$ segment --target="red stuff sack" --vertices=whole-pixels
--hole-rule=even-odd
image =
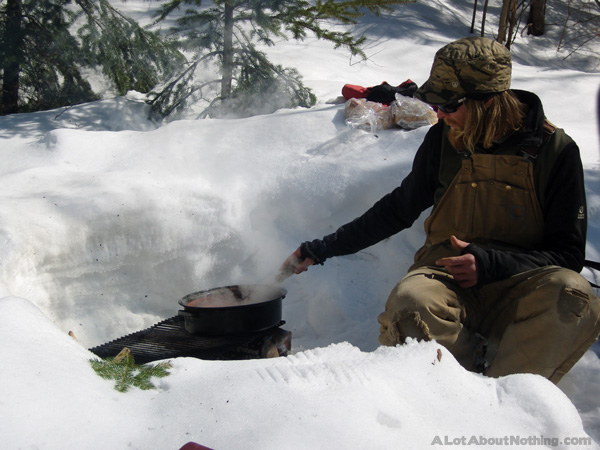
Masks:
[[[352,98],[366,98],[369,93],[369,89],[368,88],[356,85],[347,84],[342,87],[342,95],[346,101]]]

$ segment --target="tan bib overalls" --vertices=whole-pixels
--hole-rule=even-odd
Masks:
[[[500,376],[515,373],[533,373],[542,375],[556,383],[574,364],[595,340],[600,332],[600,302],[585,279],[571,270],[553,266],[536,269],[478,288],[462,289],[435,261],[442,257],[459,255],[459,251],[450,245],[450,236],[487,248],[515,251],[534,249],[543,236],[543,221],[541,209],[535,193],[532,164],[522,156],[475,154],[463,160],[460,170],[425,223],[426,243],[416,254],[414,264],[407,275],[393,290],[379,319],[381,325],[379,341],[386,346],[401,343],[408,337],[436,341],[445,346],[465,368],[485,373],[490,376]]]

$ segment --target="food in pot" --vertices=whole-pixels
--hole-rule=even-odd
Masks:
[[[234,307],[260,303],[278,298],[282,295],[279,288],[268,286],[241,285],[237,286],[225,287],[191,294],[183,298],[181,304],[186,307],[211,308]]]

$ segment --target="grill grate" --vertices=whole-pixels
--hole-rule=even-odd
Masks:
[[[88,350],[102,358],[115,357],[125,346],[129,349],[135,360],[139,364],[165,359],[180,357],[193,357],[209,360],[224,360],[253,359],[286,356],[291,349],[291,332],[279,328],[286,322],[281,322],[275,327],[259,332],[222,336],[202,336],[190,334],[185,330],[183,317],[178,315],[160,322],[147,329],[130,334]]]

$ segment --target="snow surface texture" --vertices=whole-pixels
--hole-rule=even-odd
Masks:
[[[338,96],[344,83],[371,86],[385,80],[395,85],[411,77],[418,85],[426,80],[434,53],[442,45],[467,34],[471,16],[470,6],[426,0],[399,7],[395,13],[363,20],[356,31],[367,33],[369,62],[348,64],[348,55],[320,41],[282,42],[268,51],[277,63],[297,67],[320,100],[317,106],[239,120],[179,120],[160,125],[146,120],[147,108],[136,93],[65,110],[1,117],[0,223],[0,449],[177,449],[192,440],[218,450],[253,449],[434,448],[466,439],[548,438],[532,448],[600,448],[600,362],[593,348],[557,386],[535,375],[516,375],[497,380],[466,372],[436,343],[413,343],[397,348],[377,348],[377,318],[391,289],[406,271],[424,239],[421,219],[409,230],[353,256],[338,258],[285,281],[284,319],[293,336],[293,355],[275,360],[212,362],[183,358],[173,360],[172,375],[157,382],[159,390],[118,393],[90,369],[88,348],[149,326],[178,312],[177,300],[190,292],[231,284],[272,282],[282,261],[301,241],[323,236],[357,216],[401,182],[427,129],[368,133],[345,126],[342,106],[325,103]],[[600,164],[595,102],[600,77],[587,56],[564,60],[537,39],[523,37],[514,42],[514,87],[536,92],[545,104],[547,116],[579,142],[586,171],[589,214],[588,259],[600,260]],[[121,7],[142,14],[154,4],[130,0]],[[594,437],[590,445],[566,445],[565,438],[581,438]],[[72,330],[80,343],[66,335]],[[592,271],[584,274],[599,283]]]

